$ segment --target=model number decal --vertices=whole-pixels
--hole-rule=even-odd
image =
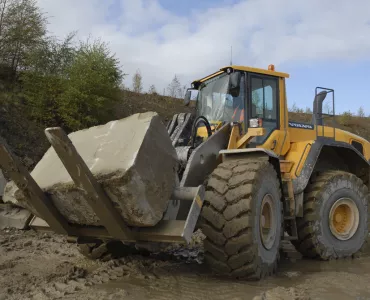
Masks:
[[[298,128],[305,129],[309,129],[313,130],[314,128],[314,126],[310,124],[306,124],[302,123],[290,122],[289,120],[289,127]]]

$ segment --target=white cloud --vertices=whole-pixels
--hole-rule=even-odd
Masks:
[[[300,0],[258,0],[240,1],[236,4],[223,6],[193,13],[185,17],[180,17],[162,7],[156,0],[39,0],[40,6],[51,16],[49,30],[58,36],[65,36],[69,31],[78,30],[81,38],[90,34],[108,41],[120,60],[125,72],[132,75],[139,67],[143,76],[144,85],[146,89],[154,83],[160,92],[168,84],[176,73],[183,84],[188,84],[193,80],[212,72],[229,63],[230,57],[230,46],[233,46],[233,63],[261,67],[265,67],[270,63],[274,63],[278,70],[284,71],[283,67],[286,62],[302,62],[333,59],[340,60],[370,59],[370,0],[343,1],[319,0],[304,1]],[[126,80],[126,85],[131,85],[131,75]]]

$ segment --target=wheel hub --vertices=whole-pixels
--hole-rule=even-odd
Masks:
[[[276,234],[277,229],[276,226],[276,222],[275,207],[272,196],[270,194],[266,194],[262,200],[259,226],[260,230],[261,241],[264,247],[268,250],[272,248]]]
[[[331,208],[329,215],[329,219],[330,229],[332,233],[337,239],[342,240],[347,240],[353,237],[357,230],[359,225],[359,211],[357,206],[352,199],[348,198],[341,198],[335,202]]]

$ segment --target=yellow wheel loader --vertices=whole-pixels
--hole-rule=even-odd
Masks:
[[[4,143],[0,148],[0,166],[22,193],[23,205],[35,214],[29,226],[37,230],[49,230],[77,238],[81,250],[87,257],[98,258],[118,248],[121,242],[134,244],[163,242],[170,243],[189,242],[195,229],[200,228],[206,237],[204,241],[205,261],[210,268],[218,273],[238,278],[262,278],[276,272],[281,241],[289,239],[304,256],[326,260],[352,256],[361,250],[368,236],[369,219],[368,212],[370,176],[370,143],[361,137],[323,124],[325,118],[335,119],[333,115],[322,114],[323,100],[331,100],[334,108],[334,90],[317,87],[314,97],[312,123],[289,122],[285,82],[290,75],[276,71],[272,64],[266,69],[238,66],[227,66],[208,76],[193,82],[185,97],[185,105],[193,106],[195,113],[179,113],[165,126],[148,132],[148,136],[159,136],[149,141],[154,148],[149,155],[141,155],[145,163],[137,172],[144,175],[129,178],[131,187],[135,184],[137,194],[131,191],[120,199],[93,172],[98,159],[87,160],[87,155],[78,151],[83,139],[66,135],[60,128],[46,128],[46,136],[73,182],[75,191],[81,191],[89,208],[88,213],[95,218],[88,224],[80,224],[71,217],[82,206],[80,197],[68,210],[61,212],[62,202],[57,201],[56,194],[47,193],[38,174],[42,170],[46,171],[52,164],[41,167],[29,174]],[[138,203],[155,196],[168,189],[172,191],[164,199],[166,206],[159,220],[143,227],[131,218],[138,211],[133,209],[125,216],[125,205],[131,205],[133,199]],[[165,149],[163,156],[174,151],[177,165],[173,181],[165,185],[172,177],[162,178],[155,192],[143,195],[151,183],[172,167],[168,158],[162,162],[163,172],[158,172],[147,181],[143,180],[146,169],[156,170],[155,163],[160,160],[159,149]],[[164,128],[167,140],[159,133]],[[146,213],[141,213],[140,220],[146,217]],[[119,147],[127,147],[124,142]]]

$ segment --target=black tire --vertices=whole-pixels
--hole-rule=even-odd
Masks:
[[[368,206],[369,196],[368,189],[359,178],[352,174],[342,171],[327,171],[319,174],[313,178],[306,189],[304,199],[304,218],[297,218],[298,240],[293,242],[297,250],[303,255],[310,258],[317,258],[323,260],[336,259],[354,256],[363,246],[368,236],[368,224],[369,220],[368,211]],[[358,209],[358,226],[352,237],[348,236],[349,239],[345,240],[341,237],[337,238],[330,228],[330,210],[337,201],[344,198],[350,198]]]
[[[124,244],[120,241],[113,240],[109,241],[104,241],[99,239],[91,240],[85,240],[79,239],[77,242],[78,251],[84,256],[92,260],[101,260],[106,261],[111,259],[118,258],[138,253],[139,251],[133,246]]]
[[[205,261],[214,272],[236,278],[260,279],[275,273],[280,256],[279,251],[282,234],[282,221],[283,213],[281,199],[281,188],[276,171],[265,156],[258,156],[241,160],[225,162],[219,165],[214,171],[207,182],[205,200],[201,215],[201,230],[206,237],[204,241]],[[272,195],[273,212],[275,216],[274,228],[276,231],[272,241],[272,247],[268,250],[262,245],[259,225],[262,200],[267,193]]]

